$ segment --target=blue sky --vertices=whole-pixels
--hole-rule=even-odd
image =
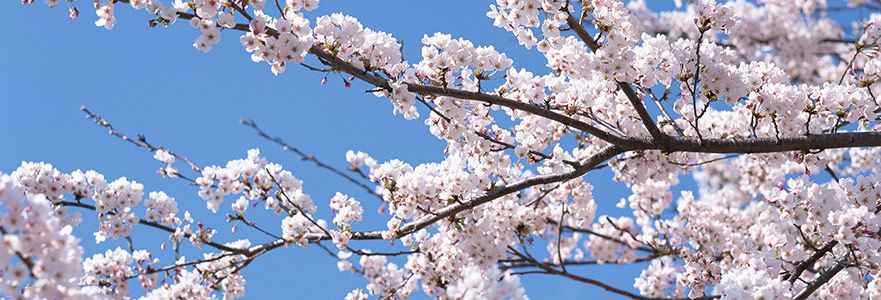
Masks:
[[[64,2],[53,10],[40,2],[26,6],[16,1],[0,2],[0,35],[5,39],[0,45],[0,155],[0,172],[10,173],[24,161],[47,161],[63,172],[94,169],[113,179],[124,176],[145,184],[145,191],[162,190],[178,200],[181,206],[219,231],[215,241],[232,241],[244,235],[256,237],[252,242],[266,242],[265,238],[239,227],[239,234],[231,234],[224,216],[206,211],[196,189],[179,180],[163,178],[154,173],[161,166],[150,153],[110,136],[78,110],[82,105],[106,118],[119,130],[133,137],[143,133],[151,143],[164,146],[204,167],[244,157],[249,148],[260,148],[267,159],[282,164],[304,182],[304,187],[319,207],[319,216],[330,220],[328,200],[338,191],[360,199],[367,212],[377,211],[378,199],[369,197],[358,187],[257,137],[252,130],[237,123],[239,118],[252,118],[266,131],[342,170],[347,166],[344,154],[349,149],[365,151],[381,162],[396,158],[412,164],[442,160],[445,143],[432,136],[422,122],[428,113],[422,108],[420,120],[408,121],[393,115],[388,101],[363,92],[370,87],[357,82],[347,89],[339,76],[329,75],[327,85],[319,85],[324,75],[290,64],[286,73],[274,77],[266,63],[254,64],[238,41],[239,32],[223,32],[221,42],[206,54],[190,46],[200,33],[182,21],[167,28],[146,26],[150,16],[120,3],[115,11],[119,22],[111,32],[95,26],[91,1],[75,2],[82,14],[77,21],[69,20]],[[515,66],[546,73],[542,56],[522,49],[510,33],[491,26],[492,20],[484,16],[491,1],[324,1],[317,10],[306,14],[309,18],[340,11],[356,17],[368,28],[389,32],[404,42],[404,56],[411,62],[418,61],[422,35],[442,32],[472,40],[477,45],[494,45],[514,59]],[[368,282],[356,275],[337,272],[334,260],[318,247],[294,248],[271,251],[244,270],[248,299],[299,298],[342,298],[350,289],[362,287]],[[566,279],[541,275],[526,275],[521,278],[531,299],[583,298],[586,294],[614,300],[613,295]],[[621,214],[613,205],[629,191],[620,183],[607,183],[608,169],[587,177],[597,187],[594,192],[602,213]],[[630,289],[641,266],[574,268],[579,274]],[[90,234],[95,228],[94,215],[83,210],[87,222],[77,229],[88,254],[124,244],[111,241],[96,246]],[[144,227],[135,229],[134,247],[155,250],[166,235]],[[256,223],[279,233],[279,218],[262,214]],[[369,215],[375,220],[363,222],[361,229],[383,229],[386,216]],[[354,243],[367,248],[381,243]],[[227,210],[231,198],[221,206]]]

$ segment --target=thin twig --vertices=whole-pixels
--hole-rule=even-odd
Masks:
[[[284,150],[287,150],[293,152],[299,156],[301,160],[313,162],[318,167],[323,168],[332,172],[363,188],[365,190],[370,194],[376,196],[382,200],[382,196],[365,184],[331,166],[324,163],[319,160],[313,155],[306,154],[297,148],[288,144],[279,137],[272,137],[258,127],[254,121],[250,119],[247,120],[241,119],[239,123],[252,128],[257,132],[257,135],[282,146]]]
[[[741,154],[730,154],[732,155],[728,155],[707,160],[695,163],[680,163],[670,160],[668,160],[668,162],[674,165],[686,167],[700,166],[701,165],[707,164],[719,161],[737,157],[743,155]]]
[[[632,250],[635,250],[649,252],[655,252],[655,250],[651,248],[643,246],[639,247],[632,247],[626,242],[616,238],[600,233],[594,231],[590,229],[573,227],[564,224],[563,228],[576,232],[587,233],[604,239],[609,240],[622,245]],[[548,218],[546,222],[553,224],[559,224],[554,220]]]
[[[202,240],[204,241],[201,241],[205,244],[220,250],[238,254],[247,255],[249,254],[248,249],[244,249],[232,248],[215,242]],[[162,230],[174,234],[176,231],[176,229],[158,223],[152,222],[138,218],[138,223],[144,225]],[[77,202],[65,201],[58,203],[65,206],[70,206],[83,208],[88,209],[93,211],[97,211],[95,207],[91,205],[83,203]],[[184,238],[188,238],[193,234],[189,233],[184,233]],[[116,213],[113,212],[107,212],[112,215]]]
[[[574,280],[597,286],[607,291],[634,299],[641,300],[658,300],[665,299],[669,300],[671,298],[664,298],[648,297],[636,294],[611,286],[600,281],[576,275],[571,273],[558,270],[546,264],[542,263],[527,255],[522,254],[512,248],[509,247],[509,251],[518,256],[525,259],[539,268],[547,272],[547,274],[558,275]],[[704,297],[692,298],[690,299],[717,299],[721,296],[702,296]],[[683,298],[682,300],[689,299],[687,298]]]
[[[118,137],[123,140],[131,143],[139,147],[147,148],[152,152],[159,150],[165,150],[167,151],[176,158],[186,162],[195,171],[201,173],[201,169],[195,164],[185,157],[172,152],[165,148],[160,146],[155,146],[147,142],[145,137],[143,135],[139,135],[137,140],[132,139],[113,128],[109,122],[98,115],[88,110],[84,105],[79,109],[87,114],[86,118],[93,119],[95,123],[108,129],[110,134]],[[185,179],[189,179],[182,176],[179,176]]]
[[[194,265],[218,260],[228,256],[237,255],[241,254],[229,253],[223,253],[214,257],[204,259],[200,259],[186,262],[178,263],[157,269],[150,268],[145,272],[143,272],[125,277],[125,279],[129,279],[136,278],[141,275],[153,274],[156,273],[163,272],[182,267]]]
[[[563,227],[563,223],[566,211],[564,202],[561,207],[561,213],[560,220],[558,224],[557,241],[557,255],[560,262],[560,266],[563,272],[567,272],[564,262],[562,255],[561,247]]]

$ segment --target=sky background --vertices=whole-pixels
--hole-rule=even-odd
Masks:
[[[242,227],[233,235],[223,213],[211,214],[196,194],[198,189],[178,179],[163,178],[154,172],[162,165],[147,151],[108,135],[107,131],[85,118],[79,108],[83,106],[107,119],[118,130],[132,137],[143,133],[152,144],[166,147],[201,166],[225,164],[229,160],[244,158],[249,148],[260,148],[267,159],[281,164],[304,182],[304,188],[319,208],[318,217],[330,220],[328,201],[338,191],[360,199],[369,219],[355,226],[356,230],[384,229],[387,216],[374,215],[380,201],[343,179],[306,161],[255,135],[253,130],[238,123],[240,118],[251,118],[266,131],[337,168],[346,169],[345,152],[350,149],[367,152],[381,162],[397,158],[412,164],[442,161],[445,143],[432,136],[423,122],[429,113],[420,106],[421,119],[410,121],[394,115],[388,101],[363,92],[371,87],[357,82],[347,89],[339,76],[331,74],[326,85],[319,85],[325,74],[289,64],[287,72],[275,77],[265,63],[253,63],[237,39],[243,33],[226,30],[211,52],[205,54],[191,46],[200,33],[183,20],[167,28],[146,26],[151,16],[122,3],[115,7],[119,22],[111,32],[93,25],[96,17],[89,1],[75,2],[82,15],[75,21],[70,19],[64,2],[52,10],[39,0],[34,5],[22,5],[17,1],[0,1],[0,37],[0,173],[10,173],[24,161],[46,161],[63,172],[93,169],[104,174],[109,181],[123,176],[144,184],[145,192],[161,190],[176,198],[182,208],[219,231],[213,241],[226,242],[249,236],[254,244],[270,240]],[[474,41],[475,45],[493,45],[514,59],[514,65],[545,75],[544,58],[517,45],[511,34],[495,27],[485,14],[491,1],[324,1],[317,10],[305,14],[310,19],[340,11],[358,18],[368,28],[389,32],[404,43],[404,55],[411,63],[419,60],[422,35],[440,32]],[[353,288],[363,288],[368,282],[358,275],[338,272],[335,259],[316,246],[304,250],[295,246],[266,253],[242,272],[247,282],[245,299],[341,299]],[[548,275],[525,275],[520,277],[531,299],[618,298],[595,287]],[[586,177],[595,186],[594,195],[601,213],[620,215],[626,212],[613,206],[630,192],[623,184],[608,182],[611,172],[605,168]],[[572,267],[568,270],[633,291],[633,281],[644,265]],[[76,230],[88,255],[126,245],[118,240],[96,245],[90,233],[96,229],[95,214],[82,210],[86,222]],[[135,248],[155,251],[168,234],[137,226],[133,237]],[[258,225],[280,234],[280,218],[250,209]],[[353,247],[370,248],[385,242],[354,242]],[[671,2],[649,1],[652,8],[673,7]],[[184,164],[176,165],[186,175],[196,177]],[[194,259],[194,253],[186,242],[183,253]],[[228,197],[221,207],[227,212],[234,197]],[[164,265],[173,262],[169,256],[160,256]],[[427,299],[420,291],[415,299]],[[308,63],[320,66],[313,58]]]

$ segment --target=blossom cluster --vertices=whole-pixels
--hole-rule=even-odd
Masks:
[[[302,213],[298,213],[294,215],[285,217],[281,223],[282,233],[283,233],[282,237],[284,240],[292,242],[304,248],[309,244],[308,234],[321,232],[320,228],[326,228],[326,222],[320,219],[321,223],[312,223],[310,215],[305,215]],[[340,242],[341,237],[337,236],[337,240]]]
[[[313,214],[316,208],[308,194],[304,194],[302,190],[302,181],[298,179],[289,171],[283,170],[281,165],[270,163],[260,155],[259,149],[250,149],[247,158],[229,161],[225,167],[215,166],[205,167],[202,171],[202,176],[195,179],[200,188],[199,195],[206,203],[207,208],[216,213],[225,196],[233,194],[243,194],[248,201],[260,200],[264,202],[264,207],[268,210],[280,214],[296,207]],[[270,192],[277,187],[281,194],[277,196]],[[248,205],[232,204],[240,207]]]
[[[401,219],[407,219],[419,217],[425,214],[425,211],[431,211],[445,206],[447,201],[456,197],[467,197],[472,195],[479,182],[478,177],[464,170],[465,162],[453,156],[439,164],[426,164],[420,165],[415,168],[398,160],[394,160],[380,164],[377,168],[371,171],[370,175],[371,179],[383,186],[383,196],[389,203],[389,209],[393,217]],[[388,228],[392,231],[396,228]]]
[[[524,289],[519,286],[519,278],[508,274],[501,274],[497,268],[492,268],[488,270],[483,270],[473,267],[469,267],[463,271],[464,275],[461,280],[456,282],[448,288],[446,296],[452,299],[511,299],[518,300],[529,299],[524,294]]]
[[[88,286],[95,286],[101,289],[101,293],[109,296],[115,299],[123,299],[129,292],[128,280],[134,273],[130,265],[133,261],[132,255],[127,251],[117,247],[115,250],[107,250],[104,254],[98,253],[87,259],[83,262],[83,269],[87,275],[83,278],[82,283]]]
[[[388,68],[392,65],[402,62],[399,41],[387,33],[365,28],[356,18],[338,13],[317,18],[314,31],[316,42],[340,58],[348,60],[355,66],[364,70],[379,70]]]
[[[214,231],[199,224],[198,230],[189,229],[193,221],[188,211],[183,218],[176,217],[178,210],[176,201],[163,192],[151,192],[145,201],[142,184],[122,178],[109,182],[97,171],[62,173],[49,164],[43,163],[24,162],[11,176],[3,175],[3,190],[8,216],[19,215],[13,218],[3,217],[4,240],[8,250],[26,260],[19,264],[3,263],[13,267],[7,271],[20,275],[30,275],[37,280],[30,285],[25,278],[13,277],[3,286],[13,288],[8,294],[24,293],[27,298],[70,298],[85,297],[91,299],[104,295],[116,299],[128,298],[128,280],[137,277],[145,290],[151,290],[157,286],[158,275],[149,270],[148,264],[157,264],[158,260],[149,260],[150,253],[142,250],[131,253],[121,249],[109,250],[82,261],[82,249],[78,245],[78,240],[71,235],[72,226],[81,223],[79,214],[71,215],[67,213],[68,206],[79,206],[93,210],[103,217],[94,238],[100,243],[109,237],[129,237],[133,226],[145,220],[157,226],[165,225],[175,230],[171,237],[176,243],[187,237],[197,247],[209,241]],[[243,296],[243,281],[229,286],[232,296]],[[138,217],[136,208],[143,201],[147,209],[143,220]],[[13,201],[15,193],[19,199],[29,199],[30,205]],[[94,205],[84,204],[82,199],[93,199]],[[169,163],[174,161],[163,155],[157,155]],[[74,196],[76,202],[67,201],[68,194]],[[241,281],[234,276],[229,276],[230,282]],[[23,289],[14,289],[20,285],[25,285]],[[133,261],[137,263],[137,267],[132,266]],[[32,290],[39,287],[42,291]]]
[[[53,298],[74,299],[94,299],[100,296],[95,289],[81,286],[80,280],[83,276],[82,256],[83,250],[79,243],[79,239],[72,235],[72,225],[63,225],[53,210],[52,202],[41,194],[26,194],[16,186],[14,178],[3,173],[0,177],[0,234],[0,274],[0,293],[24,298],[45,299]]]
[[[90,198],[95,201],[94,210],[103,216],[99,231],[95,232],[95,240],[100,243],[110,237],[116,239],[129,236],[133,226],[138,223],[138,217],[134,210],[141,202],[144,194],[142,184],[122,178],[109,182],[105,179],[103,175],[94,171],[83,172],[78,170],[69,174],[61,173],[50,164],[43,163],[23,162],[21,166],[11,174],[17,185],[30,195],[45,195],[51,199],[53,203],[59,204],[65,201],[64,194],[73,194],[77,200],[84,198]],[[66,219],[75,218],[67,221],[76,225],[78,217],[68,217],[64,208],[58,205],[55,213]]]
[[[366,287],[370,294],[375,295],[395,295],[398,297],[406,299],[413,292],[417,290],[417,280],[413,280],[407,277],[407,270],[400,268],[394,263],[388,263],[385,256],[371,256],[362,256],[359,262],[362,270],[362,274],[369,282]]]
[[[140,272],[137,278],[142,284],[142,288],[149,292],[141,299],[166,299],[177,298],[200,299],[217,299],[211,292],[218,289],[223,293],[223,299],[233,299],[245,296],[245,280],[242,275],[235,271],[236,267],[244,262],[244,257],[240,255],[233,255],[229,253],[205,253],[199,263],[187,261],[185,257],[180,257],[174,265],[177,266],[194,265],[193,271],[182,267],[175,269],[175,276],[169,276],[173,283],[157,282],[158,277],[154,270],[150,268],[151,264],[158,264],[159,259],[149,260],[151,254],[142,250],[133,252],[130,257],[138,264],[134,267]],[[246,239],[224,244],[230,248],[247,249],[251,244]],[[124,250],[115,250],[124,252]]]
[[[309,195],[304,193],[302,188],[303,182],[295,177],[291,172],[283,169],[281,165],[268,162],[265,158],[261,157],[259,149],[250,149],[247,158],[229,161],[225,167],[215,166],[205,167],[202,171],[202,176],[195,179],[195,183],[200,186],[199,194],[206,202],[207,208],[213,212],[217,212],[225,197],[232,194],[242,194],[231,206],[231,210],[240,216],[252,205],[256,205],[255,201],[263,202],[265,209],[277,215],[286,215],[280,223],[284,240],[305,247],[310,242],[308,233],[320,233],[327,228],[325,220],[316,220],[310,215],[316,212],[317,208]],[[200,227],[198,233],[205,236],[198,240],[207,240],[214,232]]]
[[[176,201],[165,193],[161,191],[157,192],[150,192],[147,199],[144,201],[144,205],[147,209],[144,218],[148,221],[169,226],[173,225],[175,220],[175,216],[178,212],[178,205]]]
[[[545,52],[550,45],[558,44],[559,38],[559,25],[565,22],[566,14],[562,9],[564,1],[556,1],[525,0],[527,1],[499,1],[494,5],[490,5],[490,11],[485,15],[494,20],[493,25],[497,27],[505,29],[515,35],[519,43],[528,49],[538,44],[539,51]],[[541,27],[542,35],[546,37],[540,41],[532,29],[536,27]],[[552,17],[541,18],[543,13],[551,13]]]
[[[365,165],[371,170],[377,167],[377,161],[366,153],[359,151],[356,154],[353,150],[348,150],[345,155],[346,155],[346,159],[350,164],[350,169],[358,169],[363,165]]]
[[[331,236],[333,237],[333,241],[339,248],[344,249],[352,235],[351,230],[351,223],[358,221],[361,221],[364,210],[363,209],[358,201],[338,192],[330,201],[330,207],[336,214],[333,220],[333,224],[337,226],[341,230],[335,230],[331,231]]]
[[[464,71],[473,69],[476,74],[490,74],[497,71],[503,71],[511,67],[513,61],[507,57],[504,53],[500,53],[491,46],[475,47],[472,42],[461,38],[453,40],[452,35],[437,33],[431,36],[424,35],[421,41],[423,45],[422,50],[422,60],[414,66],[418,74],[431,82],[450,87],[460,75],[469,75]]]
[[[158,173],[167,176],[175,176],[178,171],[173,165],[175,161],[175,156],[165,149],[161,149],[154,152],[153,158],[163,163],[165,166],[164,168],[159,170]]]
[[[271,69],[274,74],[284,73],[287,62],[301,63],[313,42],[312,30],[309,21],[298,14],[296,10],[290,10],[283,18],[276,19],[266,14],[258,13],[249,25],[249,31],[244,35],[240,37],[240,42],[251,55],[251,60],[255,62],[265,61],[271,65]],[[277,34],[273,36],[270,31]]]

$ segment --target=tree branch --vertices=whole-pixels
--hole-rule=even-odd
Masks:
[[[504,196],[533,186],[570,180],[585,174],[601,163],[622,152],[617,146],[611,145],[606,147],[584,160],[580,167],[568,172],[560,174],[552,174],[535,176],[517,181],[513,183],[495,188],[478,197],[464,201],[436,210],[434,214],[426,215],[421,218],[403,225],[395,234],[396,239],[424,228],[440,220]],[[353,235],[351,239],[356,240],[382,239],[382,231],[372,231],[370,232],[352,232]],[[327,235],[314,233],[305,235],[311,241],[330,239]]]
[[[160,150],[165,150],[176,158],[185,162],[195,171],[201,173],[201,169],[187,158],[167,150],[161,146],[155,146],[147,142],[145,137],[143,135],[139,135],[138,140],[134,140],[123,134],[115,130],[110,123],[96,114],[88,110],[85,106],[81,106],[80,110],[86,113],[86,118],[93,119],[95,123],[108,129],[109,134],[116,136],[123,140],[131,143],[137,146],[146,148],[153,152]],[[173,174],[175,175],[187,179],[179,174]]]
[[[572,274],[568,272],[558,270],[550,266],[540,262],[529,256],[521,254],[515,250],[509,248],[514,254],[524,259],[533,264],[537,267],[547,272],[547,274],[558,275],[574,280],[597,286],[607,291],[634,299],[641,300],[650,300],[671,299],[669,298],[662,298],[648,297],[632,293],[612,286],[596,280]],[[716,299],[721,297],[719,296],[714,296],[708,297],[705,296],[692,299]]]
[[[245,249],[241,249],[229,247],[215,242],[209,241],[202,241],[206,244],[219,250],[225,251],[237,254],[250,255],[250,253]],[[171,233],[176,233],[176,229],[158,223],[152,222],[138,218],[138,223],[141,224],[158,229]],[[83,203],[77,202],[64,201],[59,203],[62,205],[69,206],[78,207],[96,211],[95,206]],[[183,237],[189,238],[192,234],[185,233]],[[108,214],[116,214],[112,212],[108,212]]]
[[[300,157],[299,159],[313,162],[317,166],[328,170],[336,174],[361,187],[370,194],[377,197],[382,201],[382,196],[369,187],[365,184],[331,166],[328,165],[320,161],[313,155],[306,154],[295,147],[289,145],[279,137],[271,137],[261,129],[257,125],[253,120],[249,119],[248,120],[240,119],[239,122],[244,125],[250,127],[256,131],[257,135],[282,146],[284,150],[287,150],[295,153]]]
[[[785,274],[782,278],[783,280],[787,280],[791,283],[793,283],[800,278],[801,275],[804,271],[815,263],[827,253],[833,249],[839,242],[835,240],[832,240],[816,251],[807,259],[801,262],[795,267],[791,273]]]
[[[616,81],[616,83],[631,103],[648,131],[654,140],[663,140],[667,138],[666,134],[662,133],[646,110],[646,108],[639,97],[634,91],[630,84],[622,82]],[[574,16],[567,12],[567,24],[575,33],[588,47],[592,51],[596,52],[599,46]]]
[[[820,275],[817,279],[812,282],[800,293],[793,300],[802,300],[806,299],[815,291],[821,286],[826,283],[830,280],[848,264],[846,259],[844,259],[839,261],[829,269]]]

